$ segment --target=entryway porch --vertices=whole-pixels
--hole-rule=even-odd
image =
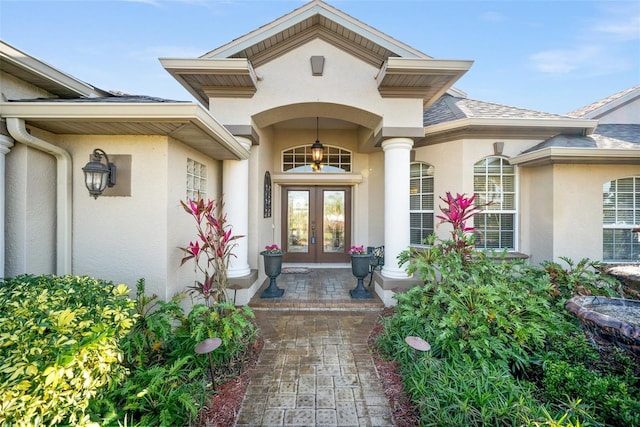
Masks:
[[[368,288],[369,276],[365,280],[365,287],[372,293],[373,299],[352,299],[349,293],[350,290],[356,287],[356,280],[351,271],[351,267],[347,264],[331,268],[323,267],[306,267],[299,264],[284,264],[283,272],[277,279],[278,288],[286,290],[281,298],[267,299],[260,298],[261,293],[268,285],[267,279],[248,304],[254,310],[268,310],[313,311],[323,310],[338,311],[379,310],[384,308],[384,304],[372,288]]]

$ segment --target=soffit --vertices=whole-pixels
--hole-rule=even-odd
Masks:
[[[192,103],[139,105],[141,104],[85,103],[35,102],[11,102],[0,104],[2,117],[22,119],[29,125],[55,134],[68,135],[160,135],[174,138],[214,159],[223,160],[231,160],[248,159],[249,153],[229,132],[201,107]]]

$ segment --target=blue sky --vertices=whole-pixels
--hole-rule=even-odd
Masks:
[[[329,0],[328,4],[437,59],[471,59],[475,61],[471,69],[455,86],[466,92],[470,98],[554,113],[565,113],[640,83],[640,1],[499,1],[421,0],[405,1]],[[160,65],[158,57],[197,57],[253,30],[303,5],[306,1],[278,0],[115,0],[107,1],[85,0],[0,0],[0,39],[77,78],[103,89],[182,100],[194,100]]]

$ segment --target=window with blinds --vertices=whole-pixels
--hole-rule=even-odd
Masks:
[[[476,196],[475,205],[482,206],[488,203],[479,214],[475,216],[474,224],[476,240],[476,247],[480,249],[502,249],[515,250],[517,206],[516,181],[516,172],[515,167],[509,164],[507,159],[500,157],[490,157],[477,162],[474,166],[474,192]]]
[[[640,233],[632,231],[640,225],[640,177],[636,176],[608,182],[603,185],[603,262],[640,262]]]
[[[428,235],[434,232],[434,166],[425,163],[418,162],[410,164],[410,245],[422,245]]]

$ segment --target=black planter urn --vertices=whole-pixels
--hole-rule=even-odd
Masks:
[[[364,287],[363,282],[364,279],[369,273],[371,254],[367,253],[368,254],[351,254],[352,273],[357,279],[357,285],[355,289],[350,290],[351,299],[368,299],[373,298],[372,294]]]
[[[264,266],[265,274],[269,277],[270,281],[269,285],[263,292],[260,297],[263,298],[280,298],[284,293],[284,289],[279,288],[276,283],[276,279],[281,273],[283,253],[271,253],[264,251],[260,253],[262,254],[264,259]]]

